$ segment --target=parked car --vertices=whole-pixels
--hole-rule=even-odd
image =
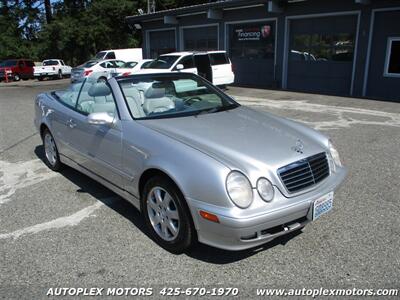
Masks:
[[[261,245],[275,238],[300,229],[311,221],[316,220],[332,208],[334,192],[345,178],[346,168],[342,166],[338,152],[326,136],[299,123],[240,105],[229,96],[199,76],[188,73],[168,73],[112,77],[106,82],[99,83],[92,77],[73,85],[66,91],[51,92],[38,95],[35,101],[35,123],[43,140],[46,164],[56,172],[66,164],[96,180],[131,202],[143,213],[149,231],[157,242],[168,251],[180,253],[197,241],[216,247],[229,250],[241,250]]]
[[[125,61],[139,61],[143,59],[142,50],[142,48],[130,48],[128,49],[115,49],[105,50],[101,51],[96,54],[94,59],[97,60],[115,59]]]
[[[27,80],[33,78],[34,68],[34,61],[27,59],[9,59],[4,61],[0,65],[0,81],[5,80],[7,75],[8,80],[18,81],[21,79]]]
[[[118,70],[119,73],[117,74],[122,75],[129,75],[134,74],[143,69],[150,64],[153,60],[151,59],[145,59],[137,62],[135,61],[126,62],[124,66]]]
[[[71,82],[75,82],[80,81],[89,76],[94,76],[100,81],[104,81],[112,74],[119,74],[119,69],[125,67],[125,62],[120,60],[108,59],[110,60],[91,60],[77,67],[72,69],[71,74]]]
[[[156,72],[160,73],[171,72],[187,72],[197,74],[211,82],[215,85],[227,85],[233,83],[235,77],[232,68],[231,62],[225,51],[208,51],[206,52],[178,52],[161,55],[157,59],[150,63],[142,70],[138,73],[152,73]]]
[[[59,59],[47,59],[42,62],[42,66],[38,66],[34,67],[34,77],[38,79],[40,81],[44,79],[45,78],[56,78],[61,79],[66,76],[70,76],[71,74],[71,66],[66,65],[63,60]]]

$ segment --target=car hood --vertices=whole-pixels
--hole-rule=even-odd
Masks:
[[[262,171],[266,169],[276,169],[290,163],[317,153],[326,151],[327,138],[318,132],[295,122],[266,113],[256,111],[246,107],[241,106],[233,110],[187,117],[144,120],[140,121],[143,125],[199,150],[218,160],[230,168],[251,172],[255,169]],[[303,153],[296,152],[294,148],[300,139],[303,146]]]

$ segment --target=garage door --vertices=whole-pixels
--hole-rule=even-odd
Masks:
[[[155,58],[161,54],[169,53],[172,52],[176,51],[176,49],[175,30],[164,30],[160,31],[150,31],[148,35],[149,45],[148,47],[149,51],[149,57],[151,58]]]
[[[399,90],[400,80],[400,11],[392,11],[390,12],[377,12],[375,18],[373,36],[371,47],[370,65],[368,74],[367,91],[367,97],[382,98],[400,101],[400,94]]]
[[[275,21],[265,21],[265,22],[233,24],[229,26],[229,53],[233,66],[235,74],[235,83],[239,85],[266,87],[270,87],[275,85],[275,70],[274,66],[275,56]]]
[[[290,32],[288,54],[287,87],[294,90],[344,95],[350,94],[352,79],[354,53],[356,37],[357,21],[357,17],[352,15],[350,16],[340,16],[306,19],[290,20]]]
[[[196,28],[182,28],[183,42],[183,50],[192,51],[218,50],[218,26],[211,25],[213,26],[198,27]]]

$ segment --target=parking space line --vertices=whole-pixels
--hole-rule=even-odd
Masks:
[[[0,239],[7,239],[11,238],[16,239],[24,235],[31,234],[35,234],[43,231],[47,231],[53,229],[57,229],[69,226],[76,226],[85,219],[93,215],[93,213],[104,205],[113,201],[117,197],[109,197],[96,202],[96,203],[78,211],[78,212],[68,216],[62,217],[46,222],[38,224],[17,230],[13,232],[8,233],[0,234]]]
[[[5,161],[0,161],[0,205],[5,203],[11,200],[11,196],[14,195],[17,190],[28,187],[48,179],[58,176],[59,174],[51,170],[39,159],[32,160],[13,163]]]
[[[372,125],[396,127],[400,127],[400,114],[368,109],[348,107],[327,105],[310,103],[306,100],[286,101],[288,100],[271,100],[263,98],[258,98],[238,96],[234,96],[237,101],[244,105],[252,106],[267,107],[286,110],[291,110],[315,113],[325,113],[336,117],[336,120],[316,121],[312,121],[297,119],[296,120],[304,123],[320,130],[327,129],[337,129],[346,128],[355,125]],[[365,117],[375,118],[377,119],[365,119]]]

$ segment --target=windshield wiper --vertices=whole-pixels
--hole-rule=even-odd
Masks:
[[[230,105],[214,107],[206,109],[200,110],[194,113],[194,116],[197,116],[203,114],[214,113],[229,110],[237,107],[237,105],[235,104],[228,104]]]

